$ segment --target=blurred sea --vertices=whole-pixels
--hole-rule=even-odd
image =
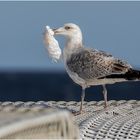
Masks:
[[[73,82],[65,72],[57,72],[59,73],[53,72],[1,72],[0,75],[0,101],[39,101],[41,100],[48,101],[52,100],[57,101],[62,101],[60,100],[69,101],[73,100],[76,101],[80,101],[81,90],[80,86],[79,86]],[[117,83],[113,85],[107,85],[108,93],[108,100],[130,100],[128,99],[140,100],[140,82],[127,82],[123,83]],[[96,87],[91,87],[86,90],[86,95],[85,100],[88,101],[97,100],[95,101],[103,100],[102,90],[102,86],[94,86]]]

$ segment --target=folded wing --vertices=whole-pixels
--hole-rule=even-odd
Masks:
[[[102,51],[100,51],[92,49],[85,49],[81,48],[83,49],[78,50],[74,53],[71,56],[67,61],[67,65],[70,71],[79,74],[77,75],[83,79],[87,80],[100,78],[108,76],[113,74],[114,75],[119,74],[123,74],[129,71],[132,67],[127,63],[119,59],[114,58],[113,56]]]

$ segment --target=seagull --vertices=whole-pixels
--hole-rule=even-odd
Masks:
[[[114,57],[110,54],[103,51],[100,51],[96,49],[84,47],[82,39],[82,33],[80,28],[78,25],[71,23],[66,23],[68,24],[64,24],[64,26],[56,29],[53,29],[54,33],[54,35],[62,35],[66,37],[66,44],[63,50],[63,59],[66,70],[70,78],[76,83],[82,87],[81,100],[80,108],[79,112],[82,113],[83,109],[83,103],[85,96],[85,89],[91,86],[102,85],[103,89],[103,93],[105,105],[105,109],[108,106],[107,101],[107,92],[106,85],[109,84],[113,84],[117,82],[122,82],[132,80],[140,80],[140,71],[138,70],[133,69],[132,66],[125,61],[122,60]]]

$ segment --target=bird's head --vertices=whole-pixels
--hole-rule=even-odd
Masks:
[[[81,30],[78,25],[71,23],[66,23],[68,24],[64,24],[64,26],[56,29],[53,29],[54,33],[54,35],[62,35],[69,39],[70,40],[81,41],[82,43],[82,34]]]

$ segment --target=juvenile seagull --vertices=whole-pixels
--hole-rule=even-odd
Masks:
[[[66,37],[67,41],[66,40],[66,45],[63,51],[63,58],[67,73],[71,77],[73,81],[82,87],[81,101],[80,110],[80,114],[82,111],[84,98],[85,96],[85,89],[88,87],[96,85],[102,85],[103,89],[103,94],[105,103],[105,107],[107,107],[107,93],[106,84],[113,84],[117,82],[121,82],[131,80],[139,80],[140,78],[140,71],[136,70],[133,69],[131,65],[124,61],[119,59],[115,58],[111,55],[102,51],[99,51],[95,49],[85,48],[82,42],[82,33],[78,25],[71,23],[69,23],[64,25],[64,27],[61,27],[57,29],[53,29],[55,35],[62,35]]]

